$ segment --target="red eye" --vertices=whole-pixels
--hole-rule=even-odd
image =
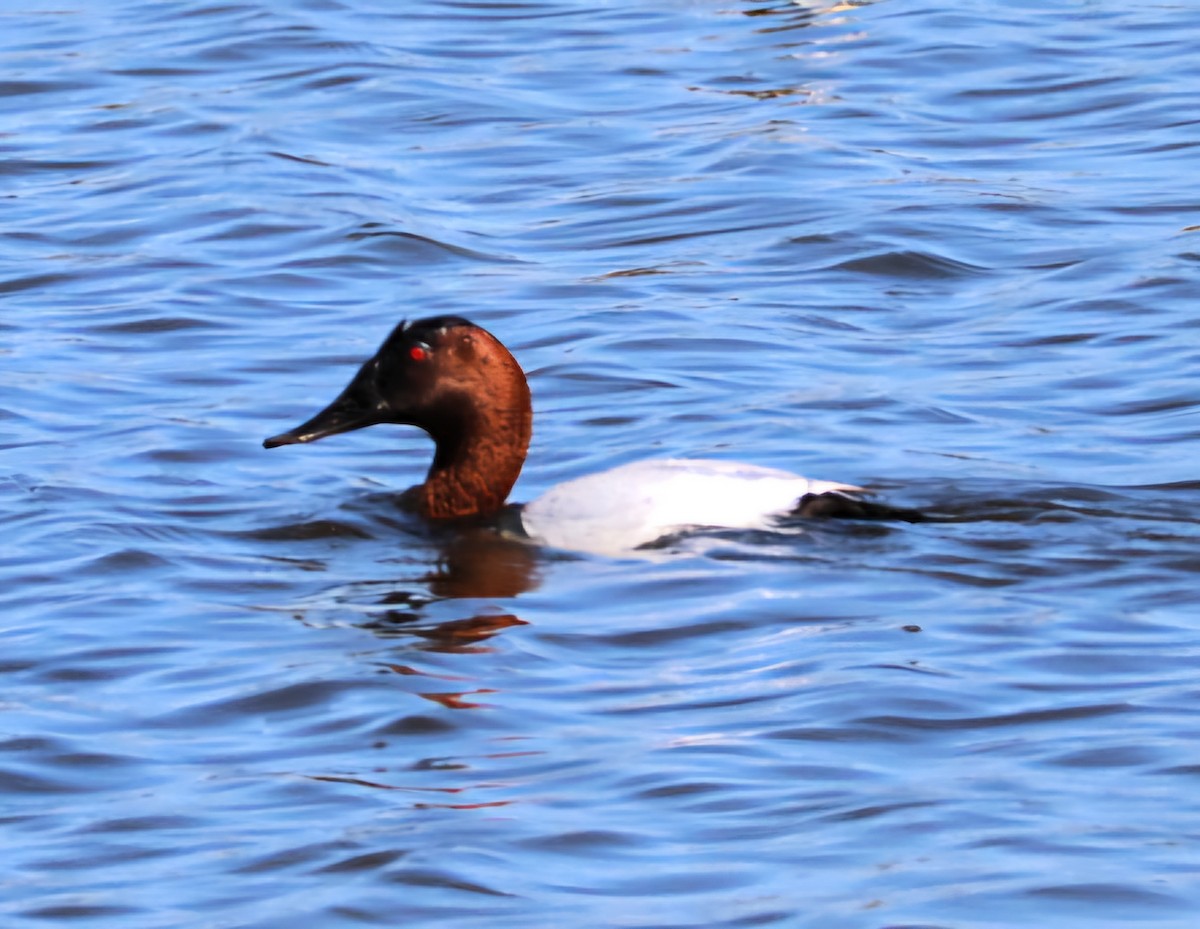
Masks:
[[[427,349],[419,345],[415,345],[410,348],[409,353],[411,359],[418,362],[422,362],[428,359],[429,353]]]

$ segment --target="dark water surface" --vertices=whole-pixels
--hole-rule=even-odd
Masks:
[[[815,929],[1150,926],[1195,929],[1200,908],[1200,286],[1200,4],[1052,3],[465,2],[27,3],[0,4],[0,521],[0,925],[150,927],[811,927]],[[641,562],[572,556],[432,529],[393,507],[392,493],[420,480],[432,447],[415,431],[386,426],[301,449],[259,447],[324,404],[401,315],[466,314],[504,338],[530,373],[538,420],[529,464],[514,497],[526,500],[556,481],[654,453],[730,457],[883,488],[892,502],[937,508],[957,521],[891,528],[832,524],[716,535],[676,556]]]

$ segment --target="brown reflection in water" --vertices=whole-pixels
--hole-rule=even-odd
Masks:
[[[413,805],[415,809],[441,809],[464,810],[475,810],[508,806],[516,801],[491,801],[466,804],[446,804],[416,803]]]
[[[468,708],[487,705],[466,702],[460,699],[469,694],[477,694],[496,693],[496,690],[488,688],[478,688],[473,690],[464,690],[444,692],[439,691],[431,692],[417,692],[418,696],[437,702],[449,708]],[[466,681],[470,679],[460,676],[430,673],[418,670],[407,665],[384,664],[382,667],[405,676],[416,676],[447,681]]]
[[[509,627],[528,624],[512,614],[480,614],[464,618],[422,626],[420,614],[397,611],[388,611],[362,627],[384,636],[402,636],[417,637],[426,640],[422,650],[451,653],[486,653],[492,649],[476,644],[483,642]],[[423,673],[406,666],[387,666],[398,673],[418,674]]]
[[[512,599],[540,584],[538,551],[535,547],[485,529],[469,529],[455,532],[444,540],[435,568],[419,579],[428,596],[404,589],[395,589],[378,598],[381,604],[402,607],[383,611],[362,626],[384,636],[412,636],[425,640],[424,650],[459,653],[486,652],[491,649],[479,644],[508,628],[527,623],[510,612],[483,612],[457,619],[428,624],[424,608],[428,602],[464,599]],[[400,666],[389,666],[399,673],[420,673]]]
[[[487,708],[491,706],[490,704],[465,700],[468,695],[496,693],[496,689],[482,688],[473,691],[451,692],[431,692],[419,693],[418,696],[439,704],[449,709],[464,709]]]
[[[445,542],[436,571],[427,578],[432,596],[447,599],[476,598],[511,598],[536,587],[541,579],[538,569],[538,549],[530,544],[509,538],[487,529],[472,529],[456,533]]]
[[[423,670],[415,654],[421,652],[438,652],[464,655],[488,653],[496,647],[485,643],[505,630],[528,623],[492,604],[511,600],[540,583],[538,548],[503,536],[487,528],[455,527],[436,533],[432,541],[438,544],[436,561],[421,560],[413,571],[392,580],[365,580],[339,589],[333,599],[333,612],[340,616],[348,606],[360,613],[366,605],[370,619],[356,624],[384,639],[407,639],[395,656],[402,660],[377,662],[377,667],[396,676],[397,692],[436,706],[437,710],[412,712],[409,708],[393,724],[384,723],[374,737],[373,748],[404,755],[403,736],[409,732],[443,731],[458,725],[450,719],[460,711],[503,711],[503,706],[479,698],[499,692],[468,675]],[[476,765],[466,760],[420,759],[406,762],[393,773],[389,764],[373,766],[369,773],[349,772],[305,775],[313,780],[345,784],[368,789],[452,796],[441,802],[425,799],[411,804],[418,809],[476,810],[503,807],[516,800],[474,800],[472,793],[502,786],[487,780],[460,786],[433,787],[405,784],[413,772],[443,771],[457,781]],[[478,756],[491,761],[541,754],[538,750],[522,749]],[[456,602],[461,600],[461,614],[454,616]],[[391,735],[399,739],[393,748]]]

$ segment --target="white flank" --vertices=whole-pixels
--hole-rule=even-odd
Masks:
[[[772,517],[788,513],[802,495],[830,492],[860,492],[862,488],[842,483],[810,480],[783,470],[719,460],[691,459],[643,460],[559,484],[525,506],[521,517],[527,532],[537,540],[552,547],[610,555],[624,554],[671,533],[689,527],[769,528]]]

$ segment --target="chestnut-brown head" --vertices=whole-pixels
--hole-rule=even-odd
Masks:
[[[429,517],[446,518],[492,513],[502,505],[519,473],[530,441],[532,417],[529,389],[521,368],[508,350],[492,334],[458,316],[443,316],[399,324],[332,403],[301,426],[263,441],[266,448],[310,442],[336,434],[383,423],[411,425],[425,430],[436,442],[435,459],[420,493],[420,509]]]

